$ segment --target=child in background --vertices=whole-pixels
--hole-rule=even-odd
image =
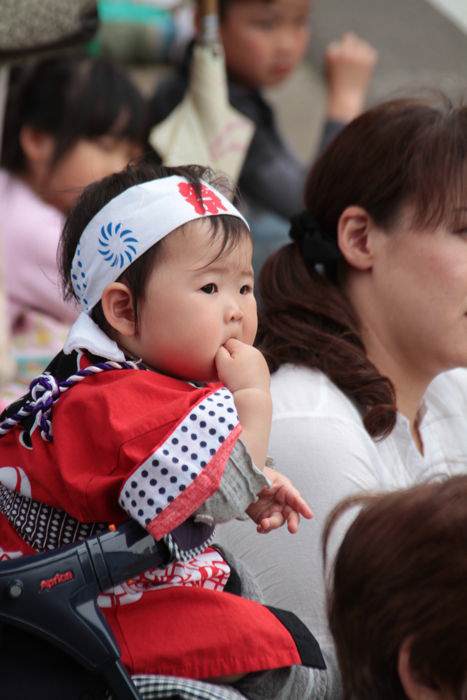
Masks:
[[[288,233],[288,219],[302,209],[304,182],[310,166],[299,161],[284,142],[277,128],[273,112],[261,93],[263,88],[276,86],[285,80],[302,61],[308,46],[310,34],[310,0],[219,0],[221,38],[223,42],[229,81],[229,98],[232,105],[255,122],[256,130],[240,175],[239,188],[246,205],[246,215],[251,224],[255,245],[255,269],[259,270],[259,264],[272,251],[286,242]],[[326,55],[328,94],[327,113],[320,149],[324,147],[343,126],[361,112],[377,56],[376,51],[364,41],[352,34],[347,34],[338,42],[333,42],[328,48]],[[185,63],[178,72],[162,82],[157,88],[149,110],[151,126],[163,120],[182,99],[188,85],[190,52],[188,52]]]
[[[0,426],[0,475],[1,489],[0,542],[4,552],[30,553],[59,547],[131,516],[157,539],[165,542],[172,559],[167,567],[147,572],[124,586],[101,597],[100,603],[121,649],[123,661],[132,673],[158,673],[227,682],[240,679],[237,687],[250,698],[263,697],[294,698],[311,697],[316,676],[303,665],[324,668],[318,645],[300,621],[288,612],[272,610],[239,596],[238,578],[221,552],[210,545],[215,524],[247,513],[264,533],[285,523],[295,533],[300,515],[311,518],[311,511],[289,481],[265,464],[271,417],[268,368],[260,352],[252,346],[258,324],[253,293],[252,244],[246,222],[225,196],[205,181],[209,174],[196,166],[169,168],[142,163],[87,187],[66,222],[61,244],[61,265],[66,291],[79,302],[83,311],[71,330],[63,351],[31,386],[29,395],[8,409]],[[10,465],[16,465],[17,477],[13,482]],[[44,515],[50,527],[40,526]]]
[[[123,71],[106,61],[76,56],[45,58],[31,65],[12,69],[5,120],[0,175],[0,205],[7,294],[14,349],[18,361],[19,379],[23,386],[10,388],[18,396],[33,377],[44,368],[62,345],[68,324],[77,317],[76,304],[63,302],[59,290],[56,258],[58,242],[64,219],[82,189],[91,182],[124,167],[130,159],[142,151],[144,140],[144,101]]]

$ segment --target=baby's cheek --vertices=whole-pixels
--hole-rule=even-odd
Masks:
[[[249,328],[245,329],[245,331],[242,339],[245,343],[249,345],[253,345],[256,336],[257,330],[257,324],[252,324]]]
[[[253,301],[252,306],[248,313],[246,314],[244,328],[244,342],[252,345],[256,336],[258,325],[258,319],[257,314],[256,303],[257,302]]]

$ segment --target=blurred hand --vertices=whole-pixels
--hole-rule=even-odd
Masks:
[[[308,519],[312,518],[312,512],[308,505],[297,490],[292,484],[289,479],[274,469],[265,466],[264,473],[272,482],[271,487],[262,489],[258,496],[258,500],[250,505],[246,511],[250,518],[257,523],[257,531],[264,534],[282,526],[286,522],[290,533],[295,534],[298,530],[301,515]]]
[[[378,51],[367,42],[352,32],[347,32],[340,39],[329,43],[325,53],[325,65],[328,95],[328,102],[327,117],[337,121],[348,122],[360,114],[364,109],[367,92],[378,58]]]
[[[215,356],[215,362],[219,380],[233,393],[245,389],[258,389],[269,393],[270,376],[267,364],[261,352],[252,346],[232,338],[227,341],[224,346],[220,347]]]

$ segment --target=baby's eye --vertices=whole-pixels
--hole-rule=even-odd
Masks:
[[[217,285],[213,283],[211,283],[204,285],[201,289],[204,293],[208,294],[212,294],[218,291]]]
[[[240,290],[240,294],[244,295],[252,292],[253,290],[251,285],[243,285]]]

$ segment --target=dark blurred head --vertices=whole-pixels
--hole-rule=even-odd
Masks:
[[[25,67],[15,67],[12,71],[5,120],[2,154],[2,166],[13,172],[22,173],[28,166],[20,141],[21,129],[26,126],[53,136],[55,143],[53,162],[57,162],[80,139],[97,139],[104,136],[108,136],[141,144],[144,136],[144,102],[141,96],[124,71],[110,61],[73,55],[43,59]]]
[[[342,673],[346,699],[371,700],[398,700],[418,697],[463,700],[467,697],[467,522],[467,476],[458,476],[442,482],[424,484],[405,490],[379,495],[363,495],[345,499],[329,516],[323,535],[323,546],[325,555],[329,537],[337,520],[350,509],[359,506],[361,510],[347,532],[338,551],[330,577],[328,605],[329,620]]]
[[[11,76],[3,141],[2,166],[15,175],[24,178],[42,199],[65,213],[70,209],[82,188],[91,182],[120,169],[146,149],[145,118],[144,100],[123,70],[106,60],[75,56],[62,56],[44,59],[27,67],[14,69]]]

